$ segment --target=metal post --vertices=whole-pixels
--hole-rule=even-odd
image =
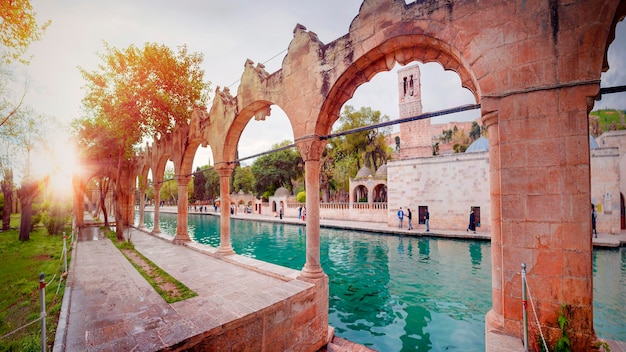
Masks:
[[[40,305],[41,309],[40,313],[41,321],[41,347],[43,352],[46,352],[47,348],[46,347],[46,319],[45,296],[45,286],[46,288],[45,279],[45,274],[42,272],[39,277],[40,277]]]
[[[524,330],[523,334],[524,342],[524,352],[528,352],[528,325],[527,314],[526,307],[527,309],[526,286],[526,264],[522,262],[521,266],[522,268],[521,272],[522,288],[522,294],[523,316],[523,326]]]
[[[66,238],[66,234],[67,233],[63,232],[63,247],[64,265],[64,272],[67,273],[67,253]]]

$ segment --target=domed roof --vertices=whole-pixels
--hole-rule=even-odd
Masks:
[[[600,148],[600,147],[596,140],[590,134],[589,136],[589,141],[590,149],[596,149]]]
[[[364,166],[357,172],[356,177],[357,178],[362,178],[372,176],[372,172],[368,167]]]
[[[487,138],[485,137],[481,137],[476,140],[466,149],[465,153],[469,153],[484,152],[489,151],[489,142]]]
[[[289,191],[289,190],[284,187],[280,187],[275,191],[274,196],[278,197],[289,196],[291,195]]]
[[[386,164],[382,164],[378,169],[375,174],[376,176],[385,177],[387,176],[387,166]]]

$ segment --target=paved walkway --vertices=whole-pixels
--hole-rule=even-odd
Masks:
[[[197,297],[171,304],[166,303],[109,240],[100,235],[97,227],[86,227],[80,233],[77,245],[73,249],[71,267],[55,342],[54,351],[157,351],[170,346],[175,346],[196,335],[204,333],[281,301],[308,288],[312,284],[284,278],[295,278],[300,272],[267,263],[255,271],[213,257],[183,246],[177,246],[136,230],[131,230],[132,240],[136,249],[160,267],[197,293]],[[272,276],[261,273],[265,267],[281,274]],[[239,258],[243,263],[250,258]],[[91,218],[87,212],[84,219]]]
[[[491,233],[478,230],[476,234],[470,232],[459,230],[440,229],[431,227],[429,232],[425,232],[425,225],[414,225],[414,230],[407,230],[405,225],[403,229],[388,226],[387,223],[373,222],[363,222],[340,220],[320,219],[320,226],[322,227],[359,230],[379,233],[414,236],[426,236],[452,238],[487,240],[491,240]],[[230,216],[235,219],[244,219],[271,222],[280,222],[305,226],[305,222],[296,218],[284,216],[282,220],[275,216],[253,213],[249,214],[245,213],[240,213]],[[620,234],[598,233],[597,238],[593,238],[593,245],[596,247],[617,247],[626,245],[626,231],[622,231]],[[190,211],[190,214],[205,214],[213,216],[219,216],[219,208],[216,214],[211,206],[207,212]],[[167,213],[177,213],[177,207],[173,206],[160,207],[160,212]],[[153,211],[154,207],[146,207],[146,210]]]

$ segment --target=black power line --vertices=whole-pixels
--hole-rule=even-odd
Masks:
[[[320,140],[326,140],[347,135],[384,127],[414,121],[441,116],[461,112],[478,109],[482,106],[479,104],[469,104],[453,108],[430,112],[410,117],[408,117],[360,127],[319,137]],[[293,143],[288,145],[260,153],[233,160],[227,163],[232,164],[277,152],[290,149],[296,147],[296,143]],[[200,170],[187,175],[191,176],[204,171],[210,170],[211,168],[208,169]],[[160,183],[164,183],[175,179],[167,179],[160,182]]]

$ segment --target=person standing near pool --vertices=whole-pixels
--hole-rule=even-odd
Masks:
[[[429,212],[427,208],[424,215],[425,224],[426,228],[426,232],[429,232]]]
[[[407,208],[407,212],[408,226],[408,230],[412,230],[413,229],[412,224],[412,213],[410,209],[411,208]]]
[[[397,214],[399,221],[399,228],[402,228],[402,225],[404,216],[404,212],[402,208],[403,207],[400,207],[397,213]]]
[[[465,231],[473,231],[473,233],[476,233],[475,219],[474,210],[475,209],[471,208],[469,219],[468,229]]]

